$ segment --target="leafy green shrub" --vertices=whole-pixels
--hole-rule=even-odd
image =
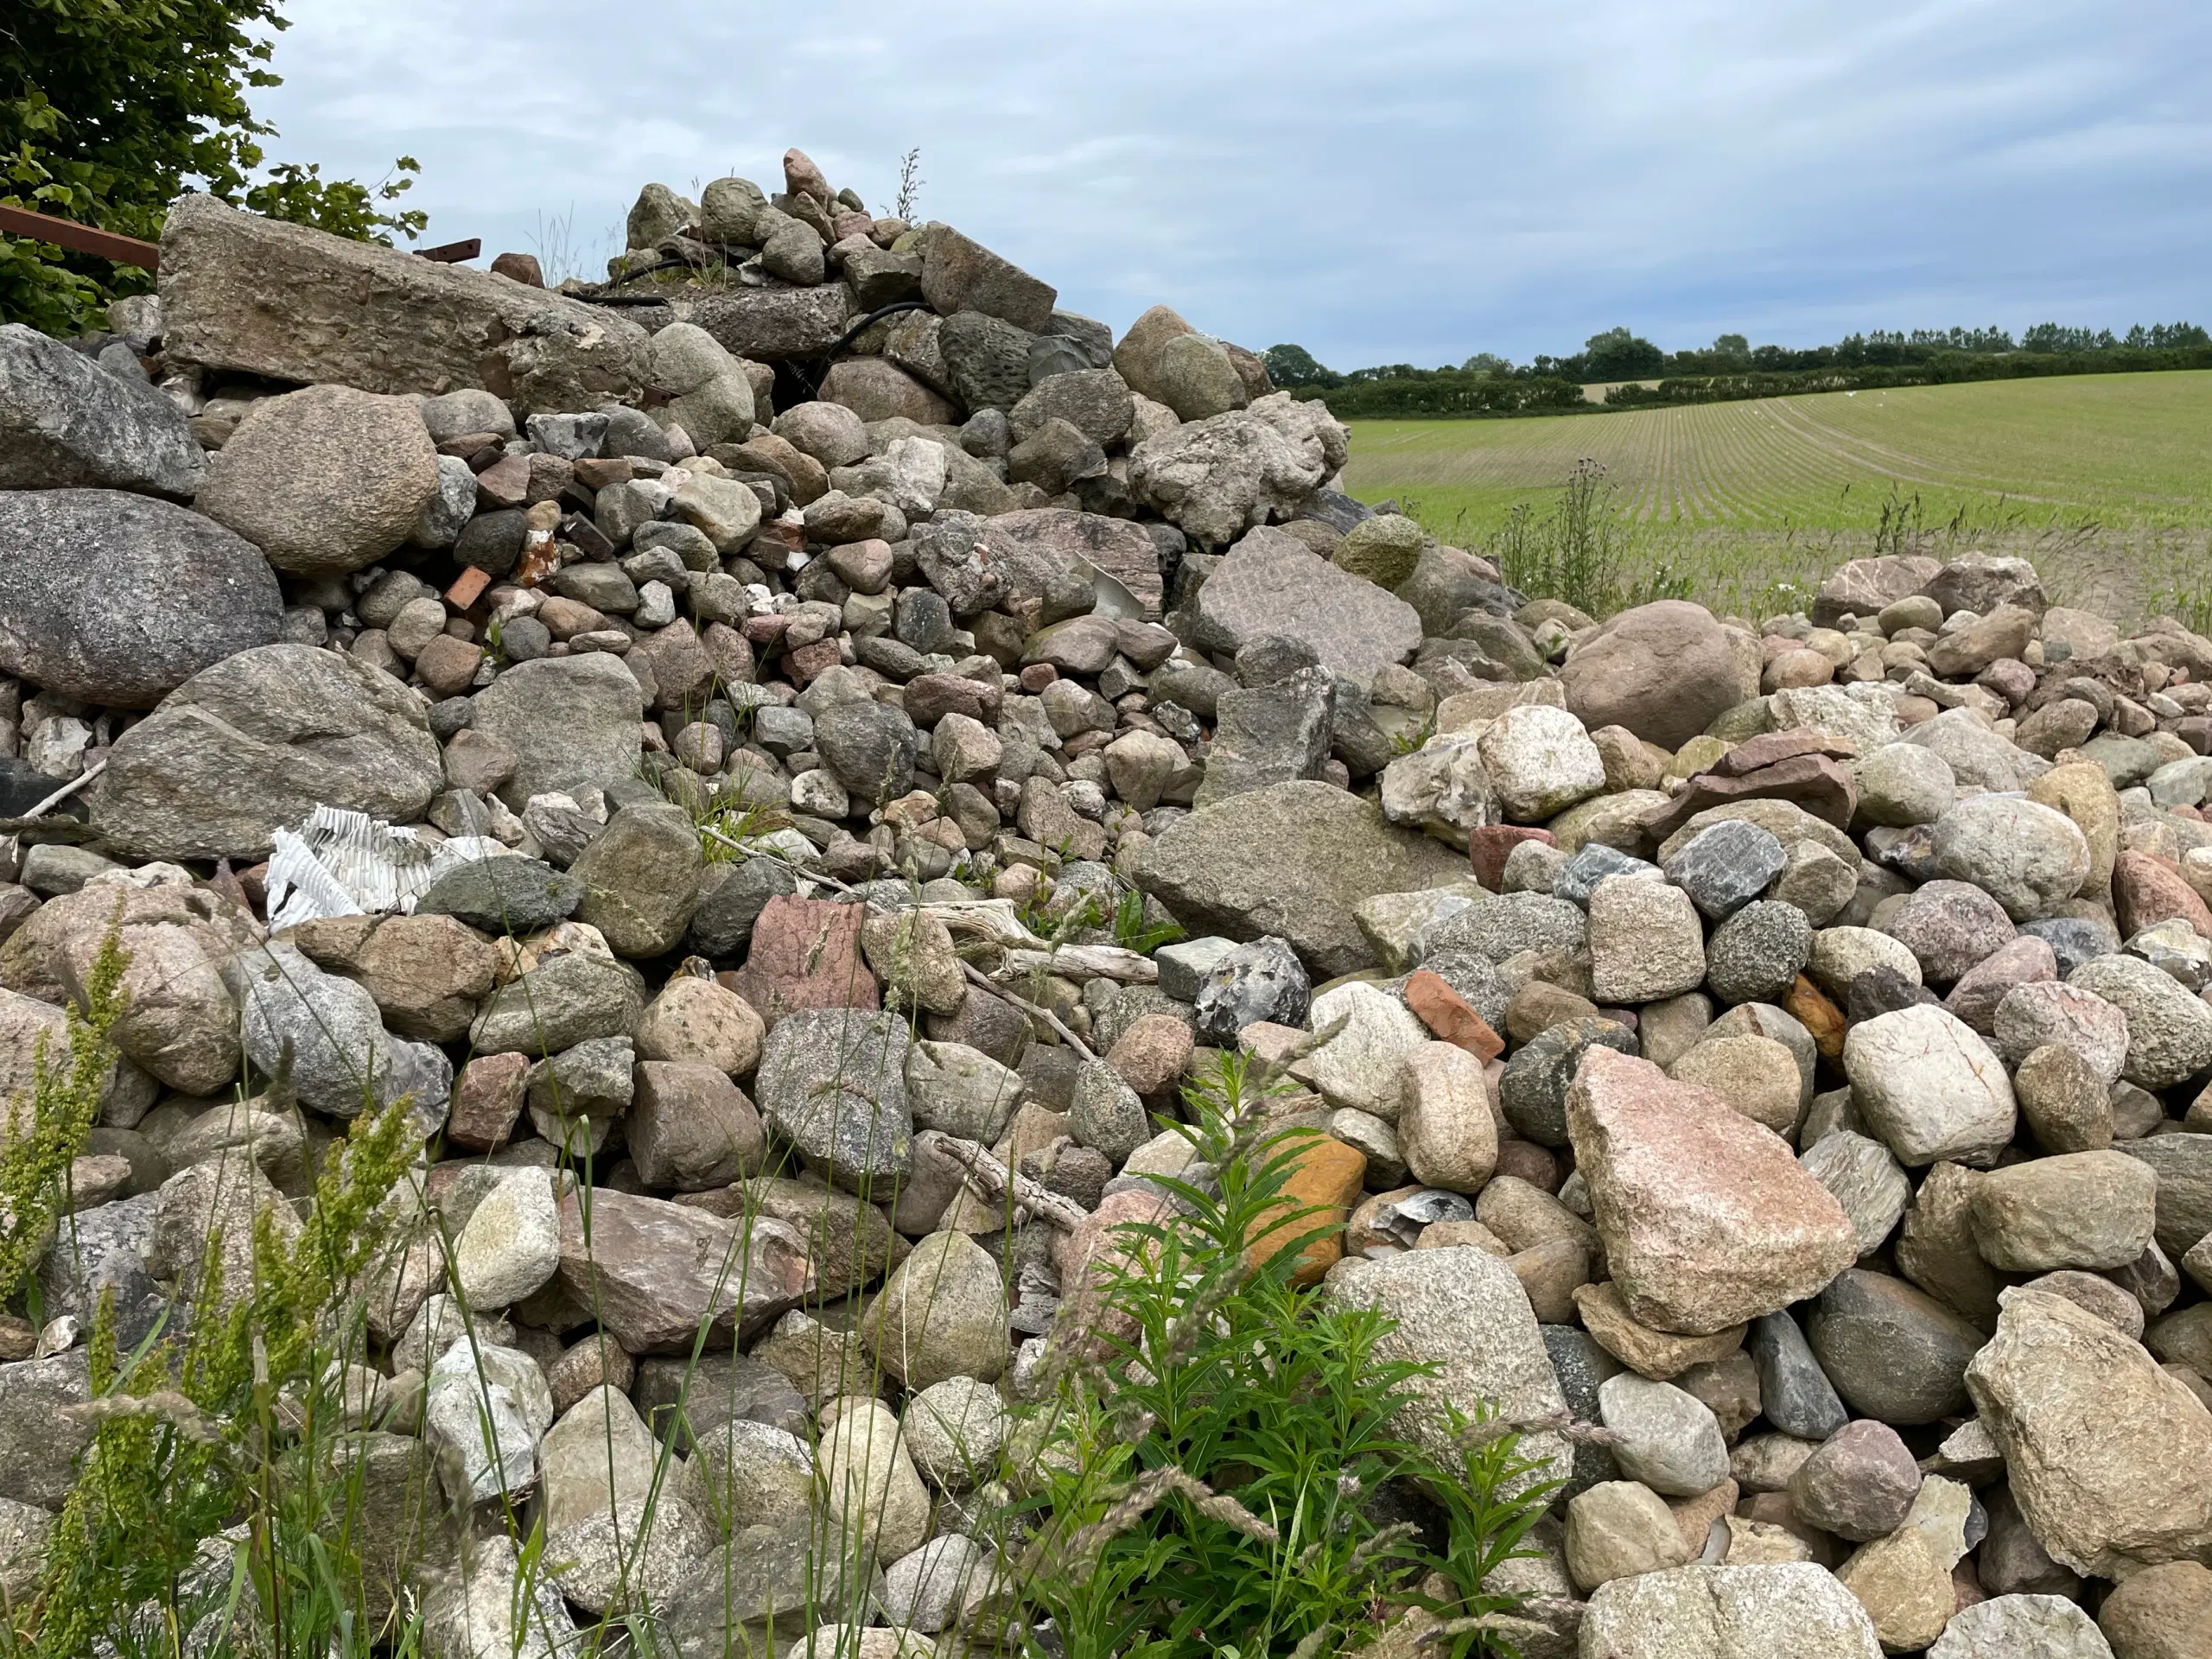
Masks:
[[[1211,1179],[1159,1179],[1185,1212],[1167,1222],[1124,1224],[1118,1249],[1105,1259],[1099,1316],[1078,1327],[1091,1351],[1055,1350],[1052,1399],[1027,1425],[1033,1533],[1015,1568],[1033,1641],[1076,1659],[1147,1659],[1232,1650],[1243,1659],[1347,1650],[1377,1630],[1393,1605],[1424,1605],[1421,1574],[1441,1570],[1466,1594],[1469,1619],[1507,1608],[1512,1598],[1479,1595],[1482,1578],[1519,1549],[1554,1488],[1514,1486],[1533,1471],[1510,1433],[1492,1436],[1459,1471],[1437,1468],[1394,1425],[1425,1366],[1380,1355],[1391,1323],[1378,1311],[1329,1306],[1296,1284],[1306,1249],[1337,1224],[1291,1201],[1287,1186],[1318,1132],[1270,1127],[1264,1114],[1275,1084],[1241,1057],[1224,1055],[1212,1078],[1186,1094],[1197,1122],[1186,1130]],[[1444,1499],[1445,1544],[1434,1548],[1402,1514],[1414,1482]],[[1458,1648],[1490,1641],[1490,1626],[1468,1623]]]
[[[376,186],[321,178],[315,165],[281,164],[257,182],[270,126],[252,116],[247,91],[280,84],[270,69],[274,33],[287,27],[277,0],[29,0],[10,7],[0,36],[0,201],[147,240],[157,240],[168,203],[192,181],[225,201],[357,238],[388,240],[388,232],[418,233],[427,215],[387,210],[410,181],[390,177]],[[111,299],[151,289],[150,274],[29,240],[0,235],[0,322],[23,322],[54,335],[105,327],[103,311]],[[403,156],[394,172],[412,173],[416,164]]]

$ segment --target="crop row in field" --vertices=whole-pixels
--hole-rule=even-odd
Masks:
[[[1362,498],[1414,497],[1428,514],[1488,529],[1517,502],[1542,497],[1584,456],[1605,462],[1624,508],[1645,523],[1770,530],[1872,528],[1887,501],[1918,498],[1923,518],[1939,522],[1956,517],[2018,527],[2212,525],[2212,372],[1983,383],[1529,420],[1358,423],[1347,481]]]
[[[1644,565],[1669,564],[1712,602],[1748,611],[1785,607],[1792,593],[1845,559],[1886,547],[2004,550],[2036,559],[2056,597],[2132,617],[2203,601],[2212,582],[2212,373],[2181,372],[1950,385],[1544,419],[1357,423],[1346,482],[1362,499],[1396,498],[1440,537],[1480,547],[1516,504],[1544,512],[1574,462],[1587,456],[1605,463],[1616,507],[1638,530]]]

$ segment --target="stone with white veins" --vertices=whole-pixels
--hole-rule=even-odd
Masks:
[[[1506,818],[1517,823],[1537,823],[1605,791],[1604,760],[1579,719],[1566,710],[1541,704],[1524,704],[1506,709],[1484,730],[1478,741],[1478,753]]]
[[[1869,1127],[1909,1168],[1947,1160],[1987,1162],[2012,1141],[2017,1116],[2014,1096],[2002,1063],[1973,1029],[1942,1007],[1922,1004],[1888,1013],[1853,1026],[1846,1037],[1843,1062],[1860,1111]]]

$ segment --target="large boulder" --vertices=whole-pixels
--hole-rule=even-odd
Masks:
[[[940,315],[975,310],[996,317],[1033,334],[1042,332],[1050,321],[1057,296],[1056,289],[946,225],[931,226],[922,241],[923,265],[920,282],[923,296]]]
[[[18,323],[0,327],[0,490],[117,489],[188,498],[200,487],[207,463],[180,407],[143,379],[108,372],[93,358]]]
[[[1374,949],[1357,925],[1355,911],[1378,893],[1423,891],[1461,879],[1465,860],[1435,839],[1390,826],[1377,806],[1320,781],[1294,781],[1253,791],[1180,818],[1148,847],[1136,878],[1139,886],[1163,903],[1194,935],[1216,934],[1245,942],[1272,935],[1287,941],[1319,979],[1370,966]]]
[[[173,692],[153,714],[118,737],[92,796],[92,820],[112,849],[141,858],[256,861],[271,851],[275,829],[297,825],[320,804],[351,809],[398,824],[416,821],[443,782],[442,759],[417,696],[393,677],[361,661],[306,645],[282,644],[247,650],[202,671]]]
[[[1997,1333],[1966,1368],[1966,1384],[1982,1421],[2005,1457],[2011,1491],[2037,1541],[2053,1559],[2082,1573],[2117,1579],[2144,1567],[2212,1556],[2212,1412],[2141,1346],[2108,1322],[2062,1295],[2024,1287],[2003,1291]]]
[[[438,454],[414,404],[338,385],[318,385],[255,404],[220,451],[194,503],[200,512],[259,546],[276,569],[298,576],[340,576],[373,563],[404,543],[439,492]]]
[[[179,197],[163,225],[160,280],[165,350],[171,359],[305,384],[335,383],[376,393],[440,392],[464,387],[485,387],[505,397],[523,390],[550,394],[557,385],[543,363],[551,329],[568,329],[560,351],[573,365],[565,386],[575,401],[530,402],[530,408],[594,409],[604,401],[635,399],[645,385],[647,334],[622,316],[510,279],[238,211],[203,193]]]
[[[1333,565],[1285,531],[1261,527],[1243,535],[1209,576],[1196,599],[1196,640],[1201,648],[1231,655],[1251,641],[1268,636],[1288,637],[1307,646],[1331,673],[1366,685],[1382,668],[1405,661],[1421,644],[1421,620],[1412,607],[1381,588]]]
[[[1249,407],[1178,426],[1139,442],[1129,456],[1129,482],[1132,491],[1195,539],[1214,548],[1232,542],[1249,528],[1288,518],[1341,467],[1347,449],[1344,431],[1318,403],[1294,403],[1287,393],[1271,396]]]
[[[197,513],[162,501],[108,488],[0,493],[0,670],[52,691],[111,708],[149,709],[196,673],[225,658],[276,639],[283,622],[283,595],[268,562],[253,544]]]
[[[519,810],[536,794],[604,787],[636,775],[644,699],[637,680],[617,656],[596,652],[518,664],[502,673],[474,699],[474,730],[511,747],[518,759],[512,776],[499,792],[511,806]]]
[[[1859,1253],[1855,1231],[1837,1200],[1796,1160],[1783,1141],[1698,1085],[1671,1081],[1652,1064],[1594,1046],[1586,1054],[1567,1096],[1567,1126],[1616,1285],[1634,1317],[1659,1329],[1697,1336],[1719,1332],[1816,1294],[1853,1264]]]
[[[1726,627],[1701,606],[1684,601],[1662,601],[1621,612],[1573,646],[1560,674],[1570,709],[1591,729],[1617,725],[1671,751],[1704,732],[1724,711],[1759,695],[1760,648],[1748,634]]]

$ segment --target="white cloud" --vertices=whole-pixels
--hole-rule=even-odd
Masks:
[[[283,130],[272,152],[372,179],[402,150],[421,158],[431,237],[528,248],[541,219],[572,214],[574,241],[602,259],[639,186],[655,178],[683,190],[733,168],[772,184],[784,146],[797,143],[874,206],[891,197],[900,152],[921,146],[925,207],[1060,286],[1064,303],[1122,326],[1156,301],[1254,346],[1296,339],[1338,365],[1565,349],[1617,321],[1679,346],[1727,328],[1802,344],[1858,327],[2068,318],[2113,326],[2206,311],[2201,283],[2212,232],[2195,207],[2212,181],[2212,128],[2195,77],[2212,53],[2212,13],[2185,0],[1587,0],[1573,8],[1490,0],[917,0],[900,7],[817,0],[780,32],[772,11],[682,0],[628,13],[587,0],[319,0],[280,41],[275,66],[288,81],[257,104]]]

